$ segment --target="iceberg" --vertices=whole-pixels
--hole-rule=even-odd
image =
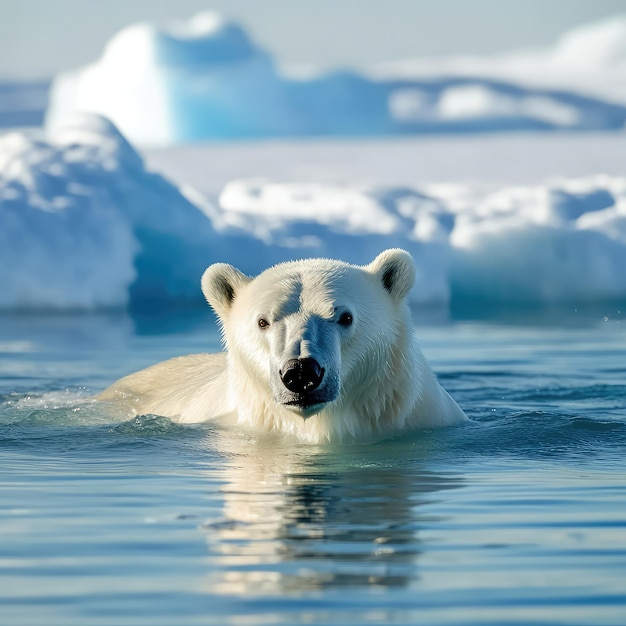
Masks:
[[[91,112],[110,118],[130,141],[143,146],[163,146],[192,141],[267,137],[360,136],[536,130],[568,131],[622,129],[626,121],[626,89],[620,99],[617,87],[601,90],[594,71],[584,71],[581,79],[576,59],[584,55],[589,41],[604,51],[586,59],[588,63],[602,63],[604,83],[609,75],[623,85],[625,75],[622,48],[626,31],[621,21],[568,34],[551,52],[487,59],[426,60],[381,66],[360,71],[336,70],[300,77],[278,67],[269,53],[258,46],[241,26],[214,13],[204,12],[185,23],[174,22],[163,26],[147,23],[129,25],[109,40],[100,59],[86,67],[58,75],[53,81],[46,119],[51,126],[72,112]]]
[[[74,111],[90,112],[105,116],[112,120],[131,141],[145,145],[163,145],[206,138],[230,138],[287,134],[297,131],[293,111],[289,110],[285,85],[278,75],[270,56],[255,45],[240,26],[213,13],[200,13],[186,23],[175,22],[163,28],[147,23],[128,26],[115,35],[107,45],[99,61],[78,71],[59,75],[52,84],[47,120],[51,123]]]
[[[340,258],[352,263],[365,264],[385,247],[404,247],[415,257],[419,276],[410,297],[417,306],[478,302],[543,304],[626,300],[626,177],[598,176],[558,181],[532,186],[508,186],[487,190],[481,185],[441,184],[416,187],[346,183],[305,183],[262,180],[231,180],[213,201],[192,188],[180,187],[147,169],[140,155],[110,121],[98,116],[79,114],[50,129],[46,137],[24,132],[12,132],[0,138],[0,310],[21,310],[129,308],[136,310],[201,302],[199,279],[210,262],[231,262],[250,275],[287,259],[320,256]]]

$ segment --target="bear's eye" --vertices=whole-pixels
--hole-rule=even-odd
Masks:
[[[353,317],[351,313],[347,311],[346,311],[341,314],[341,315],[338,320],[338,324],[342,326],[347,327],[351,325],[353,321]]]
[[[270,324],[267,319],[266,319],[262,317],[258,319],[257,323],[259,328],[261,329],[265,329],[269,327],[271,325]]]

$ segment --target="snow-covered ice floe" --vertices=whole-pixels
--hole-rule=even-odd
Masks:
[[[77,115],[65,125],[52,128],[46,140],[21,132],[8,133],[0,139],[0,309],[124,307],[133,298],[185,298],[197,292],[194,276],[211,256],[205,243],[213,237],[211,222],[172,185],[161,177],[146,171],[141,158],[114,126],[103,118]]]
[[[52,129],[46,139],[16,132],[0,137],[0,309],[91,309],[107,307],[146,307],[158,302],[200,301],[199,279],[204,268],[215,260],[229,262],[252,274],[283,260],[302,257],[327,256],[365,264],[385,247],[400,246],[411,251],[420,270],[411,297],[415,304],[447,304],[451,299],[511,303],[581,302],[626,299],[626,178],[599,177],[561,181],[532,187],[507,187],[488,192],[472,186],[440,185],[417,188],[356,185],[283,183],[261,180],[235,180],[225,186],[216,205],[193,189],[180,189],[159,175],[147,171],[140,156],[111,123],[97,116],[79,115]]]
[[[325,135],[360,136],[524,130],[612,130],[624,128],[626,116],[626,66],[623,50],[626,46],[626,18],[565,36],[554,50],[480,59],[432,59],[387,65],[362,71],[332,71],[304,76],[279,68],[269,54],[257,45],[242,27],[213,13],[201,13],[186,23],[174,23],[160,27],[146,22],[126,27],[111,39],[99,60],[86,67],[58,75],[53,82],[47,119],[50,124],[76,110],[98,113],[110,118],[131,141],[143,145],[162,145],[206,139]]]

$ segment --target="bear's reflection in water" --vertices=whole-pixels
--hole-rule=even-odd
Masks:
[[[225,469],[224,514],[222,519],[205,522],[204,528],[211,556],[212,574],[207,584],[211,592],[225,595],[293,593],[321,589],[371,586],[384,588],[403,587],[419,577],[417,558],[420,553],[420,527],[436,521],[424,505],[437,498],[437,492],[461,486],[460,477],[453,475],[439,475],[425,469],[415,443],[405,440],[347,448],[296,447],[249,444],[230,451]]]

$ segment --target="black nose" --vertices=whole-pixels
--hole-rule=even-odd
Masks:
[[[322,381],[324,376],[324,370],[316,360],[312,358],[295,358],[286,362],[283,369],[279,373],[281,379],[286,388],[292,392],[301,394],[310,392],[318,388]]]

